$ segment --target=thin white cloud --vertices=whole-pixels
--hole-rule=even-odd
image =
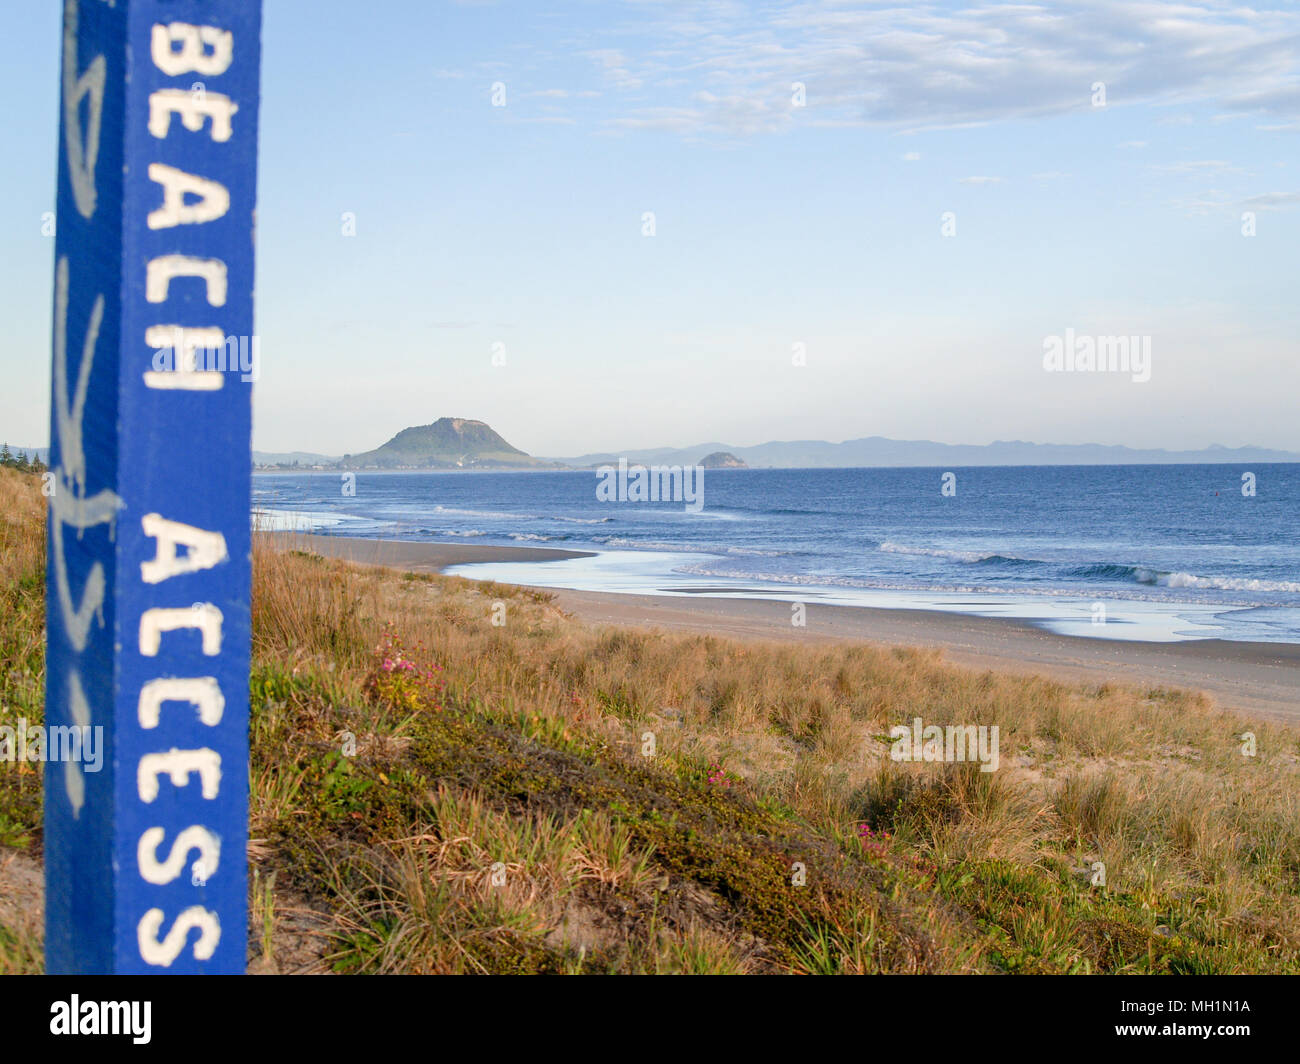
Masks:
[[[767,101],[741,95],[719,96],[710,92],[699,92],[693,98],[690,106],[640,108],[631,116],[612,120],[607,124],[616,129],[632,130],[639,129],[694,133],[709,131],[745,135],[767,132],[788,126],[793,120],[791,109],[777,106]]]
[[[1241,169],[1224,160],[1189,160],[1166,164],[1151,165],[1151,169],[1161,173],[1177,175],[1183,174],[1222,173],[1242,173]]]
[[[793,121],[915,129],[963,126],[1089,110],[1095,82],[1106,83],[1108,107],[1145,103],[1207,106],[1226,112],[1284,117],[1300,116],[1300,11],[1250,9],[1231,0],[1076,0],[1057,5],[1011,4],[979,0],[961,7],[847,4],[840,0],[784,2],[758,10],[738,3],[667,0],[632,8],[644,20],[619,39],[623,47],[586,52],[613,86],[657,97],[614,119],[622,128],[662,127],[670,110],[674,128],[697,131],[726,130],[738,135],[787,130]],[[807,108],[789,108],[792,83],[806,86]]]
[[[1300,207],[1300,191],[1264,193],[1242,198],[1218,189],[1213,189],[1194,197],[1172,200],[1172,206],[1193,215],[1206,215],[1225,212],[1235,214],[1245,211],[1285,211]]]
[[[1288,193],[1270,193],[1253,196],[1241,201],[1238,205],[1241,209],[1252,210],[1286,210],[1300,205],[1300,192],[1292,192]]]
[[[618,89],[634,89],[642,86],[642,78],[630,73],[628,60],[620,49],[596,49],[585,54],[596,63],[603,76]]]

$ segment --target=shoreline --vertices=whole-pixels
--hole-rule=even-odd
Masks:
[[[448,566],[488,562],[531,562],[552,561],[595,556],[594,552],[556,548],[402,541],[338,536],[326,536],[310,533],[274,531],[269,535],[292,537],[295,542],[304,544],[324,555],[358,563],[404,568],[417,572],[441,572]]]
[[[998,672],[1035,673],[1068,682],[1142,684],[1202,690],[1224,708],[1276,720],[1300,722],[1300,645],[1212,639],[1154,643],[1060,635],[1020,621],[919,609],[807,604],[806,627],[792,628],[788,603],[761,599],[718,598],[702,594],[686,597],[544,588],[562,609],[588,624],[686,631],[745,639],[870,643],[940,649],[952,664]],[[322,555],[354,562],[422,572],[442,573],[448,566],[490,562],[540,562],[594,556],[593,552],[539,547],[517,547],[379,540],[286,533]]]

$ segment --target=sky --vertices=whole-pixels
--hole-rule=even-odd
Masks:
[[[715,441],[744,446],[776,439],[847,439],[873,435],[977,444],[1003,439],[1195,449],[1214,443],[1300,449],[1300,6],[1225,2],[895,3],[626,0],[533,2],[264,0],[256,317],[263,366],[254,394],[255,448],[342,454],[373,449],[402,428],[448,415],[483,419],[523,451],[547,456]],[[10,0],[0,41],[0,91],[6,101],[0,160],[0,317],[5,321],[0,436],[24,447],[47,443],[53,246],[42,217],[54,209],[61,5],[51,0]],[[1065,335],[1149,337],[1151,374],[1046,371],[1045,347]]]

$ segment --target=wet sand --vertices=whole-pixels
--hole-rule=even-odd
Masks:
[[[945,659],[960,665],[1003,672],[1032,673],[1073,681],[1189,688],[1208,692],[1220,705],[1255,716],[1300,722],[1300,645],[1216,640],[1151,643],[1063,636],[1016,621],[930,611],[807,604],[805,628],[793,628],[788,602],[699,596],[661,596],[549,589],[561,608],[587,623],[715,634],[736,638],[867,642],[943,649]],[[448,566],[484,562],[529,562],[590,556],[590,552],[540,548],[398,542],[295,535],[294,542],[333,557],[415,571],[438,572]]]
[[[448,566],[484,562],[517,562],[550,561],[592,556],[591,552],[546,548],[490,546],[465,544],[423,543],[388,540],[377,540],[292,533],[272,533],[290,538],[293,545],[329,556],[364,564],[373,564],[419,572],[440,572]]]

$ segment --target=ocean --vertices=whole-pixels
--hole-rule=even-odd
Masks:
[[[461,575],[551,587],[674,595],[719,595],[847,605],[901,607],[1014,618],[1055,631],[1084,637],[1165,641],[1200,638],[1300,642],[1300,464],[1189,465],[771,470],[709,470],[704,473],[701,508],[678,502],[600,501],[596,472],[472,473],[357,473],[352,496],[339,473],[261,474],[254,477],[255,520],[263,526],[369,538],[556,547],[594,552],[594,557],[542,563],[493,563],[455,568]]]

